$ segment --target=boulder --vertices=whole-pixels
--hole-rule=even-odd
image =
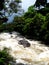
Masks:
[[[26,40],[21,40],[17,43],[24,46],[25,47],[30,47],[30,43]]]

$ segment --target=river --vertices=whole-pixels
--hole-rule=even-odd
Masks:
[[[17,32],[7,33],[3,32],[5,33],[0,33],[0,49],[4,49],[2,48],[6,47],[10,49],[10,54],[16,59],[16,63],[23,63],[25,65],[25,64],[30,65],[49,65],[49,47],[48,47],[43,44],[42,45],[40,41],[36,41],[28,39],[27,39],[21,35],[19,35],[21,34]],[[29,41],[27,42],[31,45],[27,47],[27,44],[24,48],[23,42],[22,44],[19,44],[19,41],[22,40]]]

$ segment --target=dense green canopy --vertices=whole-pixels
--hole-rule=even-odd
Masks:
[[[0,0],[0,24],[2,24],[2,23],[7,21],[8,20],[8,16],[9,16],[14,13],[16,13],[21,10],[20,8],[22,7],[18,4],[21,3],[21,0]]]
[[[37,7],[40,9],[41,6],[45,6],[47,2],[47,0],[36,0],[35,5]]]

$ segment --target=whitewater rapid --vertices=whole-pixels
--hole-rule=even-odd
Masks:
[[[0,33],[0,49],[4,49],[2,48],[6,47],[10,49],[10,54],[15,58],[17,63],[21,63],[31,65],[49,65],[49,47],[48,47],[43,44],[42,45],[40,41],[36,41],[27,39],[19,34],[18,32],[7,33],[3,32],[5,33]],[[17,43],[21,40],[25,40],[29,42],[30,43],[30,47],[25,47],[22,45],[21,45]]]

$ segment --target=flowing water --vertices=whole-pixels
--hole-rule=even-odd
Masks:
[[[9,33],[0,33],[0,49],[4,49],[2,48],[6,47],[10,49],[10,53],[15,59],[16,57],[16,62],[19,63],[21,63],[29,65],[49,65],[49,47],[48,47],[43,44],[42,45],[40,41],[36,41],[27,39],[19,34],[20,33],[14,32],[11,33],[13,34]],[[30,46],[29,47],[25,47],[22,45],[17,43],[21,40],[25,40],[29,42],[30,44]]]

